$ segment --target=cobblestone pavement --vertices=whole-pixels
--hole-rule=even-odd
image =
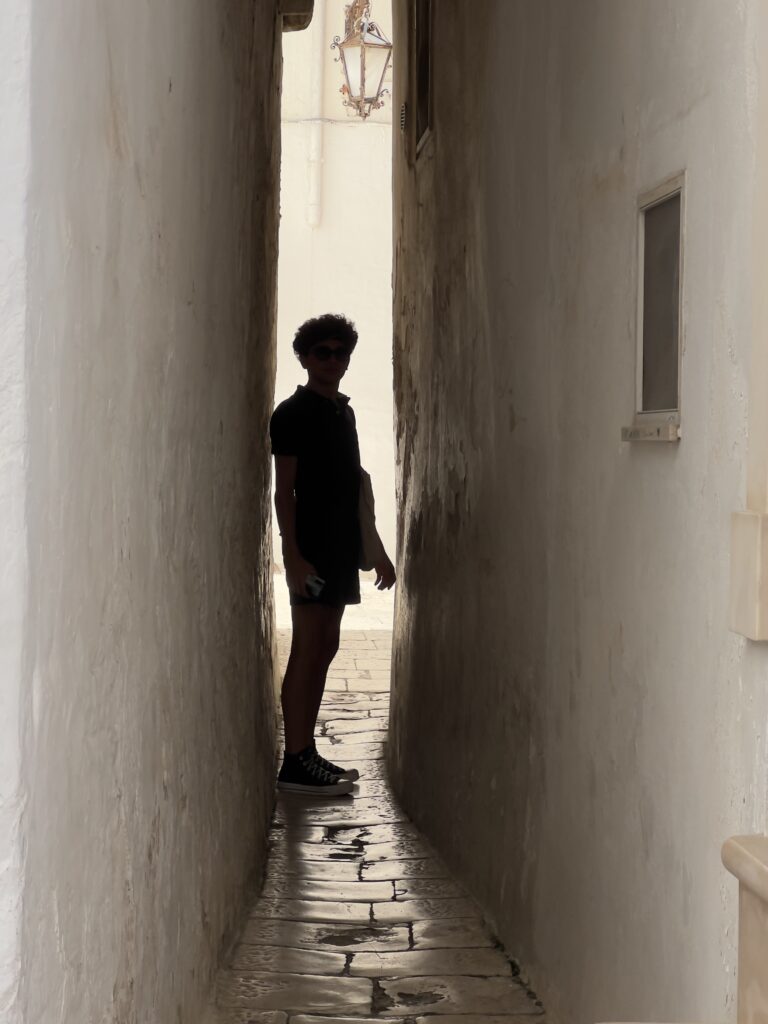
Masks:
[[[390,631],[350,630],[343,634],[342,648],[334,665],[321,712],[319,750],[337,763],[358,766],[362,775],[353,795],[331,800],[280,794],[271,833],[271,850],[263,893],[253,907],[237,950],[219,981],[217,999],[219,1024],[350,1024],[387,1019],[416,1024],[509,1024],[517,1018],[543,1014],[540,1006],[483,925],[477,907],[458,886],[398,806],[387,781],[384,758],[388,713]],[[289,632],[279,632],[281,660],[287,655]]]

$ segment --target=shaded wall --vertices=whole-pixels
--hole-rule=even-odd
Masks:
[[[0,1021],[16,1024],[17,990],[20,960],[19,927],[21,896],[21,853],[20,822],[24,804],[24,791],[21,779],[20,707],[25,605],[28,580],[25,523],[25,451],[26,447],[25,382],[26,278],[25,251],[26,214],[25,199],[29,168],[30,3],[21,1],[0,7],[0,228],[0,567],[0,790]]]
[[[395,650],[391,763],[403,802],[482,903],[511,953],[521,958],[554,1017],[569,1021],[726,1019],[733,1013],[736,892],[720,865],[719,844],[731,833],[765,830],[768,653],[728,632],[729,513],[743,505],[752,269],[750,221],[755,184],[753,23],[759,2],[589,0],[580,4],[440,0],[434,40],[434,131],[416,160],[407,134],[397,134],[395,165],[395,363],[402,561]],[[627,445],[619,440],[634,411],[637,196],[683,169],[688,174],[682,387],[683,439],[679,445]],[[416,108],[407,59],[396,63],[396,103]],[[394,32],[404,48],[408,4],[397,0]]]
[[[235,925],[243,888],[260,865],[272,799],[275,728],[269,577],[267,419],[272,400],[279,44],[274,3],[193,1],[49,5],[32,3],[31,150],[27,234],[27,545],[30,578],[23,677],[24,869],[20,1004],[25,1024],[116,1022],[191,1022],[201,1018],[219,952]]]

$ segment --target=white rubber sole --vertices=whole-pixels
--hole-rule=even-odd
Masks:
[[[329,785],[307,785],[277,781],[277,789],[281,791],[297,793],[305,795],[321,797],[335,797],[350,794],[353,790],[353,783],[345,779],[341,779],[337,782]]]

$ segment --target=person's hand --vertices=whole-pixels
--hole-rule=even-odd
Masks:
[[[285,569],[288,588],[291,593],[306,598],[311,597],[306,588],[306,580],[308,575],[318,575],[314,566],[303,558],[299,553],[285,558]]]
[[[394,585],[396,581],[396,574],[395,569],[391,561],[387,555],[383,553],[380,559],[375,563],[374,567],[376,574],[375,586],[380,590],[391,589]]]

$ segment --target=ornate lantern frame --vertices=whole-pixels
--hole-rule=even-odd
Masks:
[[[343,39],[339,36],[335,36],[331,48],[340,50],[337,60],[341,62],[345,80],[340,90],[344,96],[344,105],[353,108],[359,117],[366,119],[374,109],[380,109],[383,105],[383,97],[389,92],[382,86],[392,59],[392,44],[371,16],[371,0],[354,0],[345,7],[345,34]],[[386,56],[380,73],[374,71],[375,92],[369,87],[368,78],[367,58],[370,50]],[[349,66],[354,51],[354,59],[359,59],[360,64],[359,71]],[[355,81],[359,82],[359,91],[353,85]]]

